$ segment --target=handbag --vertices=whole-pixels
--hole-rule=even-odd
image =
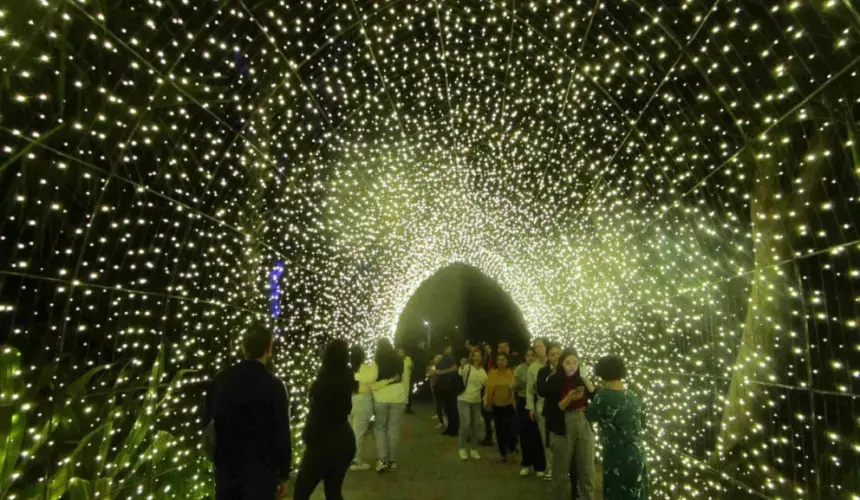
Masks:
[[[460,395],[465,391],[470,376],[471,370],[471,365],[467,372],[467,376],[464,382],[462,377],[458,375],[452,382],[455,394]]]

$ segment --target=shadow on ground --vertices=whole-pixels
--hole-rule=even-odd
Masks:
[[[525,500],[546,498],[549,484],[533,476],[519,477],[519,462],[501,463],[496,447],[480,447],[482,460],[461,461],[457,454],[457,438],[441,436],[435,427],[436,421],[431,419],[430,406],[417,406],[415,415],[405,415],[398,460],[398,471],[380,474],[373,471],[348,472],[343,492],[345,500],[453,500],[465,498],[472,498],[476,495],[485,500]],[[374,463],[375,449],[373,436],[366,436],[362,459],[369,463]],[[312,500],[325,499],[321,484],[313,495]],[[602,498],[601,492],[600,471],[598,466],[598,490],[595,500]]]

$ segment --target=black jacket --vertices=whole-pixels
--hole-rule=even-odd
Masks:
[[[289,477],[292,455],[288,400],[285,385],[261,363],[255,360],[245,360],[219,373],[211,385],[206,397],[202,423],[204,428],[211,419],[215,418],[216,446],[215,457],[216,475],[235,473],[241,469],[258,468],[269,471],[273,476],[283,481]]]
[[[322,441],[328,436],[339,426],[348,426],[348,418],[352,408],[352,396],[358,388],[352,372],[344,371],[343,373],[333,374],[320,374],[313,384],[310,390],[309,413],[303,433],[304,441],[308,446]]]

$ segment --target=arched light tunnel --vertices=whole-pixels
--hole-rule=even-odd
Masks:
[[[212,478],[197,444],[200,395],[210,377],[238,357],[238,340],[252,320],[266,321],[277,333],[276,371],[291,387],[294,431],[301,431],[319,347],[332,337],[366,345],[395,334],[400,314],[421,283],[445,266],[464,263],[498,283],[520,310],[527,332],[574,346],[587,358],[620,353],[631,367],[631,385],[643,398],[648,414],[646,441],[653,493],[667,498],[858,498],[860,491],[858,280],[860,276],[858,102],[860,14],[850,1],[626,0],[318,0],[298,2],[267,0],[21,1],[0,6],[0,194],[2,201],[0,292],[0,385],[0,496],[56,498],[86,491],[101,497],[207,498]]]

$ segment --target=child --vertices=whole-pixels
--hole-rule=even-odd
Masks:
[[[626,389],[622,380],[627,376],[626,368],[622,359],[617,356],[607,356],[600,359],[595,367],[595,374],[604,381],[585,412],[587,419],[600,424],[603,446],[604,500],[646,500],[648,495],[648,480],[641,435],[644,424],[641,404],[637,396]]]

